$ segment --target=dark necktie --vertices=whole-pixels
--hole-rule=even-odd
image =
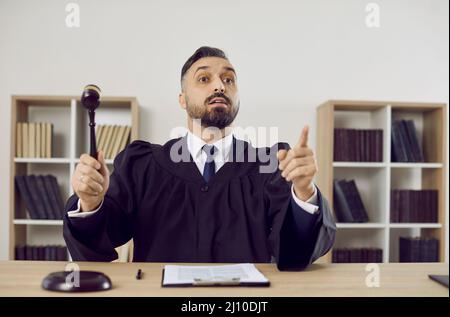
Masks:
[[[216,147],[212,145],[209,145],[205,144],[202,148],[202,149],[206,154],[207,156],[203,172],[203,176],[206,182],[208,182],[215,173],[215,168],[214,155],[216,151]]]

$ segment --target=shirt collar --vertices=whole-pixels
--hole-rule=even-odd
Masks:
[[[197,160],[201,155],[203,146],[207,143],[200,138],[189,131],[188,130],[187,137],[187,146],[190,153],[194,160]],[[221,139],[211,144],[216,147],[216,153],[215,157],[224,159],[225,161],[228,157],[232,144],[233,137],[233,133],[229,133],[228,135]]]

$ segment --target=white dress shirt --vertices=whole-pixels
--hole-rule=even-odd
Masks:
[[[202,149],[206,142],[189,131],[187,135],[187,147],[195,163],[202,175],[207,157],[206,153]],[[233,134],[230,133],[223,138],[211,144],[217,148],[214,156],[215,172],[216,172],[228,161],[233,139]],[[293,199],[302,209],[309,213],[313,214],[317,212],[319,208],[317,205],[317,190],[315,185],[314,188],[314,194],[305,202],[301,200],[296,196],[292,184],[291,191]],[[85,211],[81,212],[80,201],[78,199],[77,208],[78,209],[67,212],[69,217],[87,217],[93,214],[99,210],[103,203],[103,199],[98,209],[91,211]]]

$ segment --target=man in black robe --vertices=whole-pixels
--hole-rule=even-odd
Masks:
[[[249,143],[235,137],[230,128],[240,106],[234,68],[221,50],[209,47],[200,47],[186,62],[182,69],[179,103],[187,112],[188,134],[161,145],[140,141],[131,142],[114,160],[114,170],[110,177],[102,151],[99,152],[98,161],[86,154],[82,155],[71,180],[75,194],[66,202],[64,222],[64,238],[73,259],[77,261],[111,261],[117,258],[116,248],[133,238],[134,246],[133,262],[269,262],[276,260],[279,270],[301,270],[329,251],[334,242],[336,227],[327,202],[313,182],[317,169],[313,151],[308,146],[308,126],[303,129],[299,142],[292,148],[282,142],[268,148],[255,148]]]

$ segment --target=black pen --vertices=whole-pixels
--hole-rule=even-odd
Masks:
[[[136,274],[136,279],[140,280],[142,277],[142,270],[140,269],[139,268]]]

